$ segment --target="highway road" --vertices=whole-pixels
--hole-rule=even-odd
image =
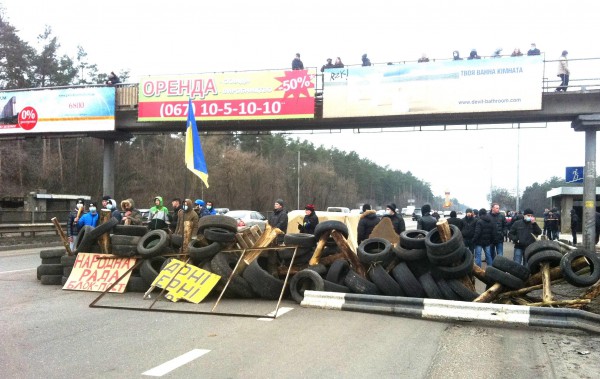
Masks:
[[[59,286],[43,286],[36,278],[36,267],[40,264],[39,249],[0,252],[0,372],[3,378],[122,378],[158,376],[174,378],[456,378],[597,378],[600,371],[600,335],[560,329],[536,329],[509,325],[496,327],[470,322],[449,323],[366,313],[303,308],[291,300],[283,301],[282,314],[276,319],[128,310],[88,307],[99,293],[62,290]],[[275,301],[225,299],[216,311],[252,315],[266,315],[275,309]],[[108,294],[98,304],[143,308],[149,308],[150,300],[142,300],[140,293]],[[209,311],[216,298],[212,297],[200,304],[158,302],[154,308],[195,312]]]

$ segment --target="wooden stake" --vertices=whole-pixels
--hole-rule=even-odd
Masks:
[[[440,236],[441,241],[444,242],[450,240],[451,236],[451,231],[447,220],[446,219],[442,219],[436,223],[436,226]]]
[[[363,266],[360,262],[357,255],[352,249],[348,243],[345,237],[337,230],[332,230],[331,235],[335,241],[340,250],[345,256],[356,273],[366,279],[366,272]]]
[[[53,223],[57,231],[58,235],[59,235],[67,253],[67,255],[72,256],[73,252],[71,251],[69,242],[57,218],[55,217],[54,216],[51,220]]]
[[[98,239],[98,243],[101,248],[102,254],[111,254],[112,250],[110,240],[110,235],[108,232],[101,235]],[[108,222],[111,218],[111,210],[100,210],[99,225]]]
[[[504,290],[504,286],[503,285],[499,283],[495,283],[487,290],[475,299],[473,302],[485,303],[489,303],[495,299],[498,295],[498,294]]]
[[[540,270],[542,274],[542,286],[543,291],[542,298],[544,303],[549,303],[553,302],[551,288],[551,284],[550,267],[548,262],[544,262],[540,264]]]
[[[322,234],[318,241],[317,245],[309,262],[309,265],[313,266],[319,264],[320,259],[325,246],[326,242],[330,235],[329,233],[325,233],[323,234]]]
[[[193,222],[190,220],[186,220],[188,221],[184,221],[183,236],[183,240],[180,252],[181,252],[179,259],[183,261],[189,254],[189,246],[191,239],[192,241]]]
[[[546,302],[546,301],[535,303],[530,303],[527,305],[532,306],[557,306],[578,305],[583,305],[588,304],[592,301],[589,299],[575,299],[573,300],[566,300],[554,301]]]

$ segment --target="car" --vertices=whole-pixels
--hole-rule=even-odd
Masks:
[[[447,210],[442,212],[444,213],[443,214],[444,218],[448,218],[452,217],[449,215],[451,215],[451,211]]]
[[[346,213],[350,213],[350,209],[346,207],[328,207],[327,210],[327,212],[337,212]]]
[[[376,212],[376,216],[379,218],[381,218],[386,215],[386,210],[377,210]]]
[[[229,210],[228,208],[215,208],[216,213],[217,215],[221,215],[225,214],[230,211]]]
[[[247,210],[229,210],[226,215],[233,218],[237,220],[238,224],[238,229],[246,227],[250,227],[254,225],[258,225],[260,229],[264,231],[267,223],[267,218],[261,213],[257,211]]]
[[[412,215],[412,219],[413,221],[417,221],[421,216],[422,218],[422,213],[421,208],[415,208],[415,209]]]

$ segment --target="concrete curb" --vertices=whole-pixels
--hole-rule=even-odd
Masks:
[[[305,291],[301,307],[329,309],[399,315],[408,317],[446,321],[481,321],[487,323],[503,325],[508,324],[514,324],[535,327],[545,327],[575,329],[596,333],[600,333],[600,315],[576,309],[562,308],[531,307],[514,305],[479,303],[432,299],[397,297],[313,291]]]

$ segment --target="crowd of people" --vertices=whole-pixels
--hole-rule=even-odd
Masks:
[[[570,73],[567,57],[568,53],[565,49],[559,58],[557,75],[561,80],[560,85],[556,88],[555,92],[566,91],[568,86]],[[326,63],[320,68],[322,73],[325,69],[334,68],[343,68],[344,66],[340,57],[337,57],[334,64],[331,58],[327,58]],[[292,69],[297,71],[305,68],[298,52],[292,62]],[[541,55],[541,51],[537,47],[535,43],[531,43],[530,48],[527,52],[526,56],[537,56]],[[478,54],[477,49],[472,49],[466,60],[481,59],[482,57]],[[366,53],[361,56],[362,66],[372,66],[371,62]],[[524,55],[518,47],[515,47],[509,57],[519,57]],[[490,58],[501,58],[503,49],[496,48]],[[416,61],[419,63],[425,63],[431,61],[424,52],[421,57]],[[458,50],[452,52],[452,60],[463,60]],[[389,61],[388,65],[394,64]]]

